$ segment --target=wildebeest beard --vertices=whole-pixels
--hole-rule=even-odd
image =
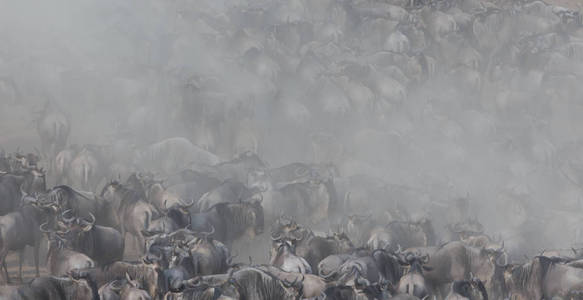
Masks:
[[[77,294],[76,287],[77,283],[73,279],[56,277],[41,277],[33,280],[30,284],[32,286],[43,286],[47,287],[47,284],[42,281],[49,281],[53,285],[57,287],[56,291],[59,295],[60,299],[76,299],[78,295]],[[101,299],[99,297],[97,284],[89,278],[84,278],[88,284],[92,291],[92,299],[95,300]]]
[[[263,228],[263,213],[261,209],[254,209],[251,204],[246,203],[228,204],[225,203],[223,208],[220,207],[224,204],[219,204],[215,207],[217,207],[218,211],[226,222],[228,232],[239,232],[248,226],[255,226],[262,230]],[[255,219],[250,218],[250,212],[252,209],[255,213]]]

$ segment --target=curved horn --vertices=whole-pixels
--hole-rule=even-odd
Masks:
[[[90,226],[90,227],[94,226],[94,225],[96,221],[96,219],[94,215],[90,212],[89,215],[90,215],[91,221],[88,221],[88,222]]]
[[[39,230],[44,233],[51,233],[54,231],[47,229],[44,228],[48,225],[48,222],[46,222],[44,223],[39,226]]]
[[[290,283],[287,279],[283,279],[282,282],[285,287],[290,288],[296,288],[296,286],[298,283],[298,277],[296,277],[293,282]],[[300,283],[304,281],[305,278],[303,274],[299,274],[302,276],[300,276],[301,280],[299,280]]]
[[[282,238],[282,234],[280,234],[276,236],[272,234],[271,237],[272,240],[275,241],[280,240]]]
[[[210,223],[211,229],[211,231],[209,232],[201,232],[202,235],[206,237],[204,238],[208,238],[208,236],[209,236],[213,234],[214,234],[215,230],[215,227],[211,224]]]
[[[65,216],[66,215],[71,212],[72,212],[72,209],[68,209],[64,211],[63,212],[61,215],[61,219],[66,223],[71,223],[75,220],[75,216],[68,218]]]
[[[194,198],[191,198],[190,203],[187,203],[183,201],[184,200],[180,198],[179,201],[183,208],[188,208],[194,205],[195,203],[195,202]]]

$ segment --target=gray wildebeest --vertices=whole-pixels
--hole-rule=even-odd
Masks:
[[[445,299],[446,300],[488,300],[488,295],[486,290],[483,284],[478,278],[473,278],[469,280],[455,281],[452,285],[451,291]]]
[[[72,278],[47,276],[37,278],[26,284],[19,286],[6,286],[0,287],[0,299],[13,300],[43,299],[44,300],[100,300],[97,287],[93,281],[82,278]]]
[[[222,275],[198,276],[184,282],[184,286],[188,288],[201,288],[220,287],[225,291],[230,291],[227,298],[220,298],[223,299],[248,299],[267,300],[271,299],[292,300],[301,298],[300,291],[293,286],[298,282],[286,282],[278,279],[277,277],[270,273],[254,267],[246,267],[226,275]],[[233,288],[224,287],[225,284],[233,286]],[[194,300],[199,298],[190,298]],[[175,298],[166,298],[169,299],[177,299]]]
[[[409,294],[420,298],[424,298],[432,295],[431,288],[426,282],[423,273],[428,267],[424,265],[429,261],[429,257],[411,253],[405,253],[400,260],[403,265],[409,266],[408,272],[398,281],[397,290],[400,294]]]
[[[57,153],[65,148],[70,132],[70,126],[68,117],[53,103],[51,101],[47,101],[37,120],[36,121],[36,129],[41,141],[41,147],[44,155],[51,159],[55,157]]]
[[[220,162],[217,156],[198,147],[192,144],[188,139],[180,137],[169,138],[147,146],[137,151],[136,152],[134,164],[148,170],[156,170],[168,175],[180,171],[189,165],[196,164],[211,166]]]
[[[110,227],[95,225],[95,217],[90,212],[90,220],[86,220],[82,218],[74,217],[67,218],[65,215],[68,211],[64,211],[62,218],[63,222],[67,227],[66,239],[70,242],[72,249],[79,252],[87,255],[95,261],[100,266],[106,265],[123,259],[124,245],[124,241],[120,233],[116,230]]]
[[[23,205],[20,209],[0,217],[0,261],[4,270],[5,278],[6,282],[10,284],[10,280],[6,264],[6,257],[9,251],[18,251],[20,256],[19,265],[19,277],[22,282],[22,264],[24,257],[25,246],[29,246],[33,247],[33,252],[36,271],[36,276],[39,277],[39,245],[41,238],[41,232],[38,230],[39,226],[39,222],[42,217],[43,213],[40,209],[31,204],[37,200],[25,195],[22,200]]]
[[[261,205],[261,201],[255,201],[251,202],[229,203],[221,203],[214,206],[203,212],[190,215],[190,223],[192,230],[204,232],[209,230],[209,226],[214,227],[216,231],[214,235],[215,239],[219,240],[229,247],[233,241],[243,236],[247,236],[252,238],[263,233],[264,227],[264,220],[263,209]]]
[[[112,181],[102,189],[101,196],[110,207],[112,212],[116,215],[115,221],[119,226],[122,237],[125,239],[126,232],[132,234],[135,238],[141,254],[145,253],[145,240],[143,232],[148,229],[150,223],[155,219],[159,218],[160,214],[154,206],[144,200],[144,194],[129,188],[116,181]]]
[[[505,268],[504,275],[505,283],[509,299],[555,299],[555,297],[562,299],[582,299],[581,291],[583,291],[583,269],[564,264],[562,260],[541,256],[537,256],[527,263],[520,265],[509,265]]]
[[[311,267],[305,259],[296,255],[294,246],[291,241],[285,240],[277,240],[276,238],[272,237],[274,240],[274,246],[275,250],[270,260],[270,264],[280,268],[284,271],[289,272],[293,272],[305,274],[311,274],[312,272]]]
[[[443,296],[449,292],[447,288],[450,284],[457,280],[467,280],[475,277],[481,280],[485,286],[489,296],[495,299],[503,296],[505,292],[504,281],[504,269],[506,257],[503,248],[492,250],[493,249],[476,248],[467,246],[461,242],[450,242],[440,247],[431,257],[427,265],[431,270],[424,272],[424,276],[427,282],[433,286],[435,293],[440,292]]]
[[[103,172],[100,171],[100,163],[95,153],[91,150],[85,147],[81,151],[80,150],[72,161],[71,161],[69,169],[67,173],[69,182],[73,187],[88,191],[94,191],[103,175]]]
[[[49,274],[57,276],[65,276],[72,270],[76,269],[91,268],[95,267],[95,262],[86,255],[66,248],[67,240],[63,237],[68,232],[64,231],[59,231],[47,228],[48,223],[45,222],[39,226],[41,232],[45,233],[49,244],[47,256],[47,269]]]
[[[162,293],[160,289],[162,285],[160,281],[160,275],[162,271],[154,264],[147,264],[142,262],[136,263],[132,263],[119,261],[103,268],[84,268],[72,270],[70,274],[74,277],[78,277],[91,278],[99,287],[114,280],[120,280],[127,279],[127,275],[142,288],[147,291],[149,296],[153,299],[159,299]]]

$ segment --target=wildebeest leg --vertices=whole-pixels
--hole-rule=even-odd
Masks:
[[[39,266],[39,253],[40,241],[36,241],[33,247],[33,252],[35,267],[36,273],[36,277],[40,277]]]
[[[19,278],[20,282],[23,282],[22,273],[22,266],[24,258],[25,250],[25,246],[23,249],[19,251]]]
[[[138,247],[138,248],[140,255],[144,255],[146,251],[145,246],[145,238],[140,232],[135,235]]]
[[[9,274],[8,274],[6,261],[6,257],[8,253],[7,251],[2,251],[4,252],[0,253],[0,259],[2,263],[1,267],[3,268],[5,276],[6,283],[9,284],[10,282]]]

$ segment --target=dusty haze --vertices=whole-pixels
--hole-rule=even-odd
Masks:
[[[339,168],[338,186],[352,175],[367,175],[394,186],[394,193],[372,201],[365,210],[374,211],[378,205],[390,201],[415,208],[414,214],[428,214],[437,219],[446,217],[438,208],[459,197],[469,197],[472,213],[482,221],[490,234],[500,234],[510,241],[523,233],[524,226],[537,232],[530,254],[545,248],[568,248],[583,241],[581,226],[583,167],[583,85],[583,32],[578,26],[564,25],[549,6],[532,5],[517,8],[519,17],[488,15],[469,24],[463,23],[464,11],[443,10],[447,20],[454,20],[455,26],[438,28],[430,12],[397,10],[399,3],[393,3],[393,11],[362,21],[347,4],[366,6],[368,1],[219,1],[215,0],[45,1],[1,0],[0,9],[0,145],[8,151],[31,151],[40,144],[32,122],[47,100],[58,105],[71,119],[70,145],[126,143],[129,148],[140,147],[170,137],[182,136],[226,161],[241,151],[254,150],[273,167],[296,161],[334,163]],[[466,0],[468,11],[496,5],[508,12],[514,5],[502,2],[496,4]],[[414,29],[418,22],[425,22],[425,32]]]

